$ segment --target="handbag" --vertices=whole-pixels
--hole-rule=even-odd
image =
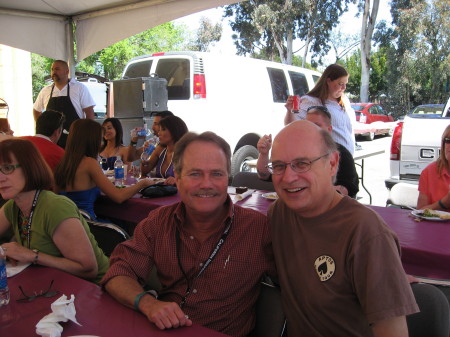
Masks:
[[[172,195],[176,194],[178,190],[176,186],[162,185],[152,185],[141,189],[139,192],[143,195],[140,197],[145,198],[152,198],[163,197]]]

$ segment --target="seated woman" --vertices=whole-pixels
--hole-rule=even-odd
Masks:
[[[2,244],[8,258],[11,262],[29,262],[59,269],[80,277],[97,282],[102,278],[109,266],[109,260],[98,246],[85,221],[72,201],[65,197],[51,192],[53,185],[53,178],[51,170],[37,149],[30,141],[21,139],[10,139],[2,141],[0,148],[0,193],[4,199],[10,199],[0,210],[0,235],[4,234],[10,227],[14,232],[16,242],[10,242]]]
[[[100,155],[102,159],[106,159],[106,164],[104,165],[102,160],[102,168],[105,170],[114,170],[114,164],[118,156],[120,156],[124,162],[124,164],[129,165],[130,163],[125,161],[128,157],[128,148],[123,145],[123,129],[119,119],[115,118],[106,118],[102,124],[103,132],[103,141],[102,145],[100,149]]]
[[[15,131],[11,130],[9,122],[7,118],[0,118],[0,134],[11,136],[15,133],[13,132]]]
[[[417,205],[418,210],[427,208],[431,209],[448,211],[450,208],[450,167],[449,163],[450,157],[450,124],[444,131],[442,137],[440,155],[437,161],[430,163],[421,173],[419,181],[419,195]]]
[[[175,181],[173,167],[172,159],[174,148],[176,143],[182,136],[188,132],[188,128],[182,119],[176,116],[168,116],[160,120],[160,129],[158,134],[159,138],[159,144],[165,148],[161,151],[154,151],[151,156],[148,162],[142,162],[142,175],[144,176],[155,168],[156,168],[156,172],[155,177],[166,179],[165,184],[170,185],[175,185]]]
[[[96,122],[89,119],[80,119],[73,122],[70,128],[64,155],[60,163],[55,170],[55,178],[57,189],[63,194],[67,196],[75,202],[79,208],[89,213],[92,219],[96,221],[96,216],[94,212],[94,203],[101,191],[107,196],[115,202],[121,203],[129,199],[141,189],[154,183],[150,180],[144,179],[129,187],[119,189],[105,176],[97,160],[102,136],[102,127]]]

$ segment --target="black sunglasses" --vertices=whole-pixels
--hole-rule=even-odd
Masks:
[[[47,290],[45,291],[42,290],[39,292],[34,291],[34,295],[30,296],[26,295],[23,289],[20,285],[18,286],[21,292],[24,297],[15,301],[20,302],[30,302],[34,300],[38,297],[44,297],[49,298],[55,296],[59,294],[59,291],[50,291],[54,282],[54,280],[52,280]]]

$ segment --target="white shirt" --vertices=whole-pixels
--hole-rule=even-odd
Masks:
[[[353,128],[353,125],[356,121],[355,113],[351,106],[347,97],[343,96],[345,110],[340,106],[336,100],[326,100],[325,105],[331,115],[332,133],[332,137],[335,142],[340,144],[347,148],[349,152],[353,155],[354,151],[355,140]],[[306,119],[306,109],[312,106],[323,106],[321,99],[306,95],[301,98],[300,109],[299,113],[294,113],[294,120],[302,120]]]
[[[70,99],[77,113],[80,118],[86,118],[85,113],[81,110],[91,106],[95,106],[96,104],[89,91],[85,85],[79,82],[74,79],[70,79],[69,86],[70,84]],[[42,112],[46,110],[47,105],[50,98],[50,94],[52,90],[53,82],[52,84],[45,86],[40,92],[33,106],[33,109]],[[67,96],[67,85],[60,91],[55,85],[53,92],[52,97]]]

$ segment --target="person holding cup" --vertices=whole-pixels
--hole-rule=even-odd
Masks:
[[[334,141],[342,145],[353,155],[355,148],[355,139],[353,129],[353,125],[356,121],[354,110],[351,107],[350,102],[344,94],[349,77],[347,70],[339,64],[331,64],[325,70],[313,89],[300,98],[299,112],[295,112],[293,105],[294,105],[294,96],[289,96],[285,106],[287,110],[284,121],[285,126],[286,125],[296,120],[302,120],[306,119],[306,112],[309,107],[314,106],[325,106],[331,114],[332,126],[332,137]]]

